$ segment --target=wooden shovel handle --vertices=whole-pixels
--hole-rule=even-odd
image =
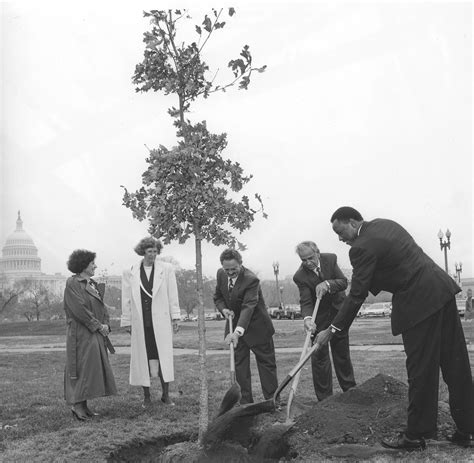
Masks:
[[[235,383],[236,380],[235,375],[235,365],[234,346],[232,341],[229,346],[230,346],[230,378],[232,383]],[[232,334],[233,330],[232,322],[232,318],[230,315],[228,319],[229,323],[229,333]]]

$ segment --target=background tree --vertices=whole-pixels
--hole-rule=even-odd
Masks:
[[[1,287],[0,292],[0,315],[5,315],[11,312],[18,303],[18,298],[22,293],[22,288],[15,285],[10,285],[5,275],[2,274],[0,282]]]
[[[228,65],[234,76],[225,84],[215,84],[216,74],[210,75],[208,65],[202,60],[202,52],[213,33],[225,26],[223,9],[212,9],[212,13],[205,16],[202,23],[194,26],[196,40],[188,44],[177,38],[177,24],[184,19],[191,19],[185,10],[151,11],[143,14],[151,20],[151,30],[144,33],[145,48],[143,61],[136,66],[133,82],[138,92],[158,91],[176,96],[178,105],[168,110],[177,128],[178,144],[170,149],[163,146],[151,150],[147,159],[148,167],[142,176],[144,185],[134,194],[125,189],[123,200],[125,206],[131,209],[134,217],[141,221],[147,219],[150,224],[149,230],[152,235],[163,238],[165,244],[173,240],[183,243],[194,236],[196,260],[196,287],[198,298],[198,321],[200,370],[201,384],[199,432],[200,442],[208,424],[208,394],[202,264],[202,241],[206,240],[216,245],[239,245],[233,234],[233,229],[241,232],[249,228],[257,211],[251,207],[248,196],[243,196],[239,202],[231,198],[229,192],[238,193],[252,176],[244,176],[241,166],[221,156],[228,142],[225,134],[216,135],[209,132],[205,121],[193,124],[184,117],[192,102],[201,96],[207,98],[212,92],[223,91],[237,83],[240,89],[247,89],[253,72],[263,72],[266,66],[258,68],[252,66],[252,57],[247,44],[243,47],[239,57],[229,61]],[[232,7],[227,10],[229,19],[236,12]],[[255,195],[262,209],[260,197]]]
[[[176,274],[180,307],[185,310],[187,316],[189,317],[199,305],[199,299],[196,287],[196,271],[188,269],[180,269]],[[215,287],[215,280],[203,276],[203,303],[205,308],[210,309],[215,308],[213,301],[213,295]]]
[[[29,321],[35,320],[39,322],[43,309],[48,307],[53,298],[51,291],[42,283],[31,279],[26,278],[16,282],[15,284],[22,292],[22,296],[19,302],[20,308],[23,312],[24,317]]]

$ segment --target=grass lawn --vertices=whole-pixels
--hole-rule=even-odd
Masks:
[[[141,407],[142,392],[140,387],[132,387],[128,385],[129,359],[127,355],[111,355],[111,361],[117,384],[119,395],[90,401],[90,406],[101,413],[100,417],[85,423],[75,421],[63,398],[63,373],[65,358],[65,352],[0,353],[0,461],[59,461],[105,461],[109,454],[124,445],[153,440],[160,436],[172,436],[184,440],[183,436],[196,440],[198,423],[199,367],[196,355],[175,356],[175,381],[172,385],[171,392],[177,407],[165,407],[159,400],[161,392],[156,382],[152,388],[153,406],[145,411]],[[406,382],[405,357],[402,352],[366,352],[354,351],[352,355],[357,382],[361,383],[381,372]],[[210,417],[214,414],[229,385],[228,356],[208,356]],[[388,320],[378,320],[370,324],[368,319],[356,322],[353,328],[352,343],[377,339],[395,339],[390,334]],[[302,345],[301,323],[296,321],[280,321],[275,323],[277,347]],[[472,453],[466,450],[451,449],[444,451],[429,449],[424,453],[410,456],[410,461],[414,459],[427,461],[472,460]],[[18,328],[6,331],[4,324],[0,328],[0,346],[13,335],[19,336],[32,335],[32,339],[59,339],[58,326],[49,322],[48,333],[38,329],[34,334]],[[182,323],[180,331],[176,337],[176,347],[197,347],[196,323]],[[206,323],[209,346],[222,347],[223,322]],[[279,354],[277,358],[279,378],[283,378],[298,361],[299,354]],[[310,371],[307,366],[303,371],[297,395],[303,398],[314,398]],[[252,361],[255,400],[262,400],[257,372]],[[113,343],[127,342],[126,334],[115,329]],[[441,380],[440,397],[446,398],[446,387]],[[472,325],[466,332],[472,341]],[[18,342],[22,343],[29,338],[17,337]],[[471,352],[471,365],[474,365],[474,354]],[[335,379],[335,393],[339,390]],[[287,397],[287,389],[282,396]]]

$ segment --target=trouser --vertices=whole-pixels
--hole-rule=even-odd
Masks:
[[[449,395],[449,404],[452,417],[459,431],[466,433],[474,433],[474,389],[469,358],[464,335],[454,296],[443,308],[402,334],[403,342],[406,354],[406,365],[408,377],[408,419],[406,432],[409,437],[414,438],[435,436],[437,429],[438,396],[439,390],[439,372],[440,368],[444,380],[448,387]]]
[[[340,387],[344,392],[356,385],[353,368],[350,356],[349,341],[349,337],[347,329],[334,334],[329,343],[331,348],[332,356],[334,364],[334,368]],[[315,352],[311,357],[313,384],[316,395],[319,401],[323,400],[333,394],[332,368],[331,364],[328,343]]]
[[[241,404],[253,403],[252,389],[251,384],[250,351],[254,353],[255,356],[263,394],[265,399],[271,398],[278,387],[277,373],[273,340],[272,338],[267,342],[262,344],[251,346],[247,345],[244,339],[240,337],[235,353],[236,380],[240,386],[242,395]]]

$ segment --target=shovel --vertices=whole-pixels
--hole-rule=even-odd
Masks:
[[[311,356],[315,352],[320,348],[319,344],[315,343],[304,356],[279,385],[272,398],[256,403],[247,404],[230,409],[226,412],[215,418],[209,426],[203,437],[203,445],[210,446],[218,444],[222,441],[232,428],[240,419],[264,413],[274,412],[276,409],[276,402],[281,392],[290,382]]]
[[[229,346],[230,348],[230,376],[231,386],[226,393],[221,403],[217,416],[220,416],[230,410],[236,403],[240,401],[241,397],[241,390],[240,385],[236,382],[235,364],[234,349],[234,345],[232,341]],[[228,317],[229,325],[229,333],[233,333],[232,321],[232,317]]]
[[[272,398],[266,400],[262,402],[246,405],[243,406],[246,407],[247,413],[252,412],[252,414],[256,414],[269,411],[269,407],[274,411],[276,408],[276,403],[282,391],[291,381],[304,365],[314,352],[315,352],[321,347],[319,343],[315,343],[300,359],[297,365],[293,368],[279,385]]]
[[[290,417],[291,405],[296,394],[296,390],[298,385],[301,374],[301,369],[295,376],[292,382],[289,394],[287,406],[287,422],[291,421]],[[310,344],[312,334],[309,330],[306,335],[306,336],[301,355],[300,360],[303,358]],[[320,298],[317,298],[314,309],[312,315],[312,321],[314,324],[320,303]]]

